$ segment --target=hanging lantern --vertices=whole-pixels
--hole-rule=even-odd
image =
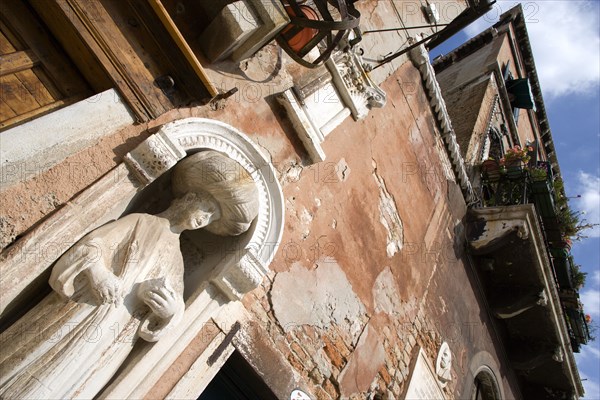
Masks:
[[[355,31],[357,39],[352,44],[360,40],[360,34],[358,27],[360,20],[360,14],[352,5],[348,6],[345,0],[313,0],[315,8],[302,4],[306,1],[288,0],[285,8],[290,18],[290,23],[280,33],[277,37],[278,44],[297,62],[308,68],[314,68],[324,63],[330,56],[343,39],[345,39],[351,30]],[[307,61],[306,57],[315,48],[320,52],[314,61]],[[334,20],[327,3],[339,11],[339,20]]]

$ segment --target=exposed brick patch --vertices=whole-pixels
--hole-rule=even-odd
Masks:
[[[350,354],[351,352],[342,338],[342,337],[336,334],[332,339],[332,342],[335,347],[335,349],[339,352],[342,357],[347,358]]]
[[[322,384],[325,379],[324,375],[323,375],[317,367],[316,367],[309,373],[309,377],[317,384]]]
[[[344,359],[335,346],[335,345],[328,336],[324,336],[323,339],[324,344],[323,349],[328,357],[331,361],[334,366],[341,369],[345,363]]]
[[[289,352],[287,356],[287,358],[291,365],[295,370],[299,372],[303,372],[304,370],[304,368],[301,362],[300,361],[293,353]]]
[[[389,386],[392,380],[392,378],[388,372],[388,369],[384,366],[379,370],[379,374],[385,383],[386,388],[388,386]]]
[[[322,385],[324,389],[331,397],[335,399],[339,398],[339,390],[337,389],[337,385],[336,385],[329,379],[328,379],[324,381]]]
[[[293,352],[304,366],[308,369],[312,368],[314,365],[314,363],[310,357],[306,352],[298,343],[299,342],[292,342],[290,346],[290,347]]]
[[[317,399],[318,400],[331,400],[332,398],[322,387],[318,386],[315,389],[315,395]]]

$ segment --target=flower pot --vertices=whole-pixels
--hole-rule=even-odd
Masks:
[[[292,50],[298,53],[318,34],[318,29],[310,28],[305,27],[292,37],[286,41]],[[319,20],[318,14],[310,7],[306,5],[299,5],[304,18],[315,21]],[[295,12],[291,6],[285,6],[286,11],[290,17],[295,17]],[[284,34],[293,29],[294,25],[290,23],[288,26],[283,29],[281,33]]]
[[[523,177],[524,169],[524,164],[521,160],[515,159],[505,161],[504,165],[506,169],[506,174],[509,179],[514,180],[518,180]]]
[[[570,242],[563,239],[564,240],[562,240],[555,242],[552,244],[554,248],[564,249],[568,251],[572,250],[571,249],[571,244]]]
[[[494,182],[500,180],[501,174],[501,168],[498,162],[490,159],[491,160],[486,160],[482,163],[481,167],[481,171],[484,179]]]

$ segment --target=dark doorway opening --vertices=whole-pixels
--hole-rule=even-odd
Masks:
[[[202,394],[198,398],[198,400],[221,400],[225,399],[230,400],[277,400],[276,396],[264,382],[258,374],[250,365],[239,352],[234,351],[222,368],[209,384]]]

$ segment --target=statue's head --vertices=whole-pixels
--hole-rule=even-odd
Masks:
[[[184,196],[176,198],[172,201],[170,208],[170,218],[172,226],[177,227],[178,231],[191,230],[202,228],[207,226],[220,218],[220,207],[214,198],[207,193],[203,193],[188,192]]]
[[[441,358],[440,361],[440,367],[443,369],[447,369],[451,367],[451,360],[452,356],[449,347],[445,347],[442,352]]]
[[[181,221],[177,221],[186,229],[195,229],[205,226],[205,229],[213,233],[224,236],[237,235],[247,231],[258,212],[259,206],[256,184],[248,172],[236,161],[216,151],[208,150],[191,155],[178,163],[173,172],[172,179],[173,192],[176,198],[173,202],[172,207],[181,207]]]

